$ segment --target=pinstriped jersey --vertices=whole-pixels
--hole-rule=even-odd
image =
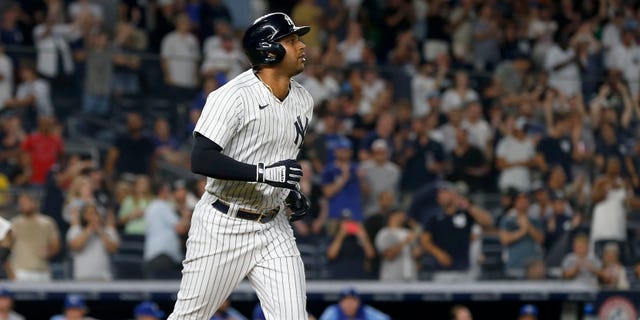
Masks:
[[[273,95],[270,89],[249,69],[208,95],[204,108],[194,130],[222,147],[222,153],[238,161],[250,164],[264,163],[266,165],[286,159],[296,159],[303,142],[306,131],[312,117],[313,103],[311,95],[296,80],[291,80],[289,92],[283,102]],[[223,180],[207,177],[206,191],[227,202],[236,204],[241,208],[256,210],[272,209],[282,204],[288,193],[287,189],[274,187],[264,183]]]

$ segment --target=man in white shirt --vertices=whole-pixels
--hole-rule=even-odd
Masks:
[[[512,134],[503,138],[498,144],[496,152],[497,168],[501,171],[498,182],[498,186],[500,190],[505,190],[512,188],[526,192],[530,191],[531,181],[531,176],[530,167],[533,162],[535,155],[535,148],[532,140],[527,137],[525,131],[526,123],[526,119],[522,118],[518,118],[512,130]]]
[[[164,37],[162,41],[161,48],[162,68],[166,85],[174,87],[192,89],[196,88],[198,84],[198,61],[200,58],[200,50],[197,38],[189,32],[190,26],[189,17],[185,14],[181,14],[176,19],[176,29]]]
[[[231,35],[222,35],[220,45],[205,53],[205,58],[200,69],[202,76],[215,77],[218,73],[222,73],[226,79],[231,79],[244,71],[249,65],[248,60]]]
[[[557,42],[547,51],[544,63],[544,67],[549,73],[549,86],[555,88],[567,97],[570,97],[580,92],[581,81],[579,65],[579,61],[573,49],[569,47],[568,38],[560,36]]]
[[[146,227],[145,234],[144,259],[146,266],[147,276],[151,278],[156,278],[179,277],[180,263],[184,257],[180,235],[185,234],[188,230],[188,221],[184,221],[177,212],[175,207],[171,200],[171,185],[164,183],[156,186],[156,198],[149,204],[144,213],[144,218]]]
[[[622,32],[622,41],[611,49],[607,56],[611,60],[607,68],[619,71],[628,84],[633,96],[637,96],[640,86],[640,48],[636,43],[634,30],[626,29]]]
[[[4,48],[0,42],[0,109],[4,108],[4,102],[12,97],[13,91],[13,64],[11,60],[4,52]]]
[[[469,132],[469,142],[474,146],[480,149],[487,155],[491,154],[491,147],[493,139],[493,132],[490,125],[484,118],[482,107],[479,101],[473,101],[468,103],[467,104],[465,110],[465,118],[462,123],[462,127]]]
[[[74,64],[69,44],[69,41],[79,38],[81,35],[80,31],[73,25],[56,24],[50,19],[34,27],[33,38],[37,52],[37,71],[42,75],[48,78],[53,79],[65,75],[71,75],[74,70]]]

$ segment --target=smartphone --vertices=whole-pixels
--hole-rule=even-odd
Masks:
[[[358,222],[354,221],[344,221],[346,233],[350,235],[354,235],[357,234],[360,228],[360,226]]]

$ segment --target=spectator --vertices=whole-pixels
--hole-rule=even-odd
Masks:
[[[227,298],[223,303],[209,320],[247,320],[247,318],[243,315],[236,309],[231,306],[231,300]]]
[[[522,118],[518,118],[512,128],[510,135],[501,139],[496,148],[496,168],[501,171],[498,181],[498,186],[500,190],[506,190],[509,188],[514,188],[521,191],[530,191],[531,181],[531,168],[534,164],[535,154],[534,143],[526,134],[526,119]]]
[[[451,309],[451,320],[473,320],[472,314],[468,308],[462,305],[454,305]]]
[[[151,183],[148,176],[140,175],[135,178],[133,193],[127,196],[122,202],[118,214],[118,225],[124,228],[124,233],[130,235],[141,235],[145,234],[146,227],[145,223],[144,214],[152,199]]]
[[[0,109],[5,108],[5,101],[11,99],[13,92],[14,83],[13,79],[14,73],[14,66],[13,62],[10,57],[5,54],[5,48],[2,42],[0,40]]]
[[[524,54],[519,52],[513,55],[512,60],[506,60],[498,64],[493,74],[493,79],[498,87],[499,94],[510,101],[515,101],[525,93],[527,81],[530,76],[531,63],[528,57]]]
[[[358,164],[352,161],[352,147],[350,141],[346,138],[342,137],[336,142],[334,151],[335,157],[334,162],[326,165],[322,173],[323,194],[329,203],[329,220],[336,221],[340,219],[346,214],[351,219],[355,221],[362,221],[364,217],[362,207],[360,202],[362,191],[363,178],[364,172]],[[331,232],[335,231],[335,226],[329,226]]]
[[[114,143],[109,150],[105,160],[104,171],[108,178],[112,180],[125,173],[152,175],[155,170],[154,148],[152,140],[143,133],[143,129],[144,125],[142,115],[138,113],[132,112],[127,114],[127,133],[116,138]]]
[[[433,112],[439,112],[429,101],[433,97],[439,97],[440,92],[439,91],[442,85],[447,72],[446,68],[436,68],[434,64],[430,63],[423,63],[418,69],[416,73],[412,78],[411,82],[413,111],[413,116],[417,118],[422,118]]]
[[[444,149],[442,144],[431,137],[433,130],[437,125],[437,113],[431,113],[424,118],[414,119],[412,123],[412,130],[414,133],[405,144],[409,145],[403,151],[404,166],[401,181],[401,190],[409,196],[413,192],[429,182],[434,181],[441,177],[445,168],[446,159]]]
[[[63,314],[54,316],[49,320],[97,320],[93,318],[86,316],[88,314],[89,310],[83,297],[77,294],[67,294],[64,301],[64,310]]]
[[[88,48],[75,55],[85,61],[85,66],[83,108],[83,112],[87,114],[99,116],[104,116],[108,115],[109,111],[111,92],[111,87],[113,80],[113,62],[114,50],[110,42],[109,37],[105,31],[101,30],[90,36]]]
[[[525,304],[520,308],[519,315],[517,319],[520,320],[537,320],[538,318],[538,309],[535,305],[529,304]]]
[[[301,192],[308,196],[311,203],[310,211],[303,219],[293,222],[294,231],[297,239],[302,240],[306,239],[314,241],[316,237],[320,237],[325,235],[325,228],[328,212],[327,201],[323,198],[321,185],[314,179],[315,175],[312,165],[310,161],[305,160],[300,162],[303,171],[303,175],[300,182],[300,188]]]
[[[365,183],[369,185],[368,192],[365,196],[364,207],[364,215],[367,217],[372,215],[379,210],[378,206],[378,199],[381,192],[387,190],[392,192],[394,198],[398,198],[399,192],[400,172],[400,168],[395,164],[389,160],[389,148],[385,139],[379,139],[374,141],[371,147],[372,158],[363,162],[361,167],[364,172],[364,177]]]
[[[388,216],[395,208],[396,203],[396,199],[393,192],[386,190],[380,193],[378,197],[378,211],[364,220],[364,226],[370,239],[376,239],[377,234],[381,229],[387,225]]]
[[[474,66],[476,70],[493,70],[497,64],[500,58],[499,41],[501,37],[501,31],[493,9],[492,4],[485,4],[481,6],[478,16],[473,25],[473,48]]]
[[[232,34],[224,34],[219,37],[221,37],[221,41],[220,45],[205,53],[203,62],[200,68],[200,74],[204,77],[215,77],[216,79],[220,79],[222,84],[238,75],[244,71],[248,65],[248,62],[244,53],[237,43],[234,40]]]
[[[101,216],[105,214],[100,212],[94,203],[85,203],[79,210],[72,221],[71,226],[66,236],[69,247],[72,251],[73,263],[73,280],[91,280],[110,281],[112,277],[110,257],[117,250],[119,243],[118,235],[115,227],[114,218],[110,213],[107,217]]]
[[[116,25],[113,43],[113,74],[112,91],[115,97],[126,95],[134,95],[140,93],[140,85],[139,72],[141,65],[141,61],[139,53],[147,49],[148,43],[147,33],[130,22],[121,21]]]
[[[571,279],[585,283],[597,283],[602,274],[602,262],[589,250],[589,240],[587,236],[583,234],[579,234],[574,237],[573,242],[573,251],[567,255],[565,257],[562,263],[562,277],[565,279]]]
[[[79,217],[77,216],[80,212],[80,208],[89,203],[95,203],[94,191],[91,182],[87,176],[79,173],[79,175],[74,178],[68,190],[63,209],[63,217],[67,223],[71,223],[73,221],[78,221]],[[102,211],[104,208],[100,208]]]
[[[96,27],[100,25],[104,19],[104,12],[103,8],[99,4],[93,3],[88,0],[77,0],[70,3],[68,7],[68,14],[71,20],[84,26],[87,26],[87,31],[91,30],[93,29],[88,26],[92,26]]]
[[[601,278],[601,287],[605,289],[616,290],[625,290],[629,289],[629,283],[626,274],[625,268],[620,261],[620,250],[617,243],[608,243],[604,246],[603,251]]]
[[[331,279],[362,279],[373,278],[372,269],[369,261],[376,256],[374,247],[365,230],[361,223],[347,216],[341,220],[338,226],[337,232],[333,235],[333,239],[329,245],[327,251],[328,267]]]
[[[391,319],[389,316],[370,306],[361,302],[359,293],[354,288],[348,288],[341,291],[339,295],[339,300],[337,304],[333,304],[327,307],[318,320],[329,320],[352,319],[381,320]]]
[[[391,211],[388,215],[387,226],[381,229],[377,234],[375,238],[375,245],[381,260],[379,279],[385,281],[415,281],[417,278],[416,257],[420,256],[420,249],[416,242],[417,236],[415,230],[408,229],[404,226],[406,222],[406,213],[401,210],[397,209]]]
[[[51,279],[51,274],[49,268],[49,259],[53,257],[58,253],[60,246],[60,235],[57,227],[53,219],[38,212],[37,203],[33,195],[27,193],[23,193],[18,196],[18,204],[20,215],[12,219],[12,230],[15,240],[12,250],[11,259],[11,266],[15,273],[15,279],[19,281],[47,281]]]
[[[552,254],[561,259],[569,250],[572,237],[576,231],[580,228],[582,221],[582,216],[578,213],[574,213],[568,209],[571,205],[567,202],[566,195],[560,191],[552,191],[550,198],[551,215],[543,218],[545,223],[544,231],[545,235],[544,248],[545,246],[548,261]]]
[[[454,109],[459,109],[463,107],[463,105],[469,102],[479,100],[479,95],[474,89],[469,86],[469,77],[467,72],[459,70],[455,72],[454,81],[454,86],[446,90],[442,98],[441,112],[447,113]]]
[[[624,242],[627,238],[627,210],[625,207],[625,202],[630,194],[628,190],[629,187],[622,176],[620,162],[617,158],[611,157],[607,159],[606,168],[604,174],[597,178],[593,186],[591,193],[591,200],[594,205],[593,207],[590,238],[593,244],[603,241],[615,241]]]
[[[470,249],[472,228],[475,223],[487,228],[493,224],[490,213],[476,205],[469,202],[469,200],[458,194],[452,185],[446,181],[437,185],[436,201],[437,206],[423,226],[423,231],[420,237],[420,243],[426,255],[427,260],[436,271],[468,271],[470,267]]]
[[[145,269],[148,278],[158,279],[165,278],[179,278],[180,263],[184,257],[182,250],[182,242],[179,237],[187,233],[189,225],[190,212],[184,216],[180,217],[171,201],[171,186],[166,183],[162,183],[156,187],[155,193],[156,198],[150,202],[144,211],[145,235],[145,246],[144,253]]]
[[[465,109],[465,117],[462,123],[462,127],[466,129],[469,134],[469,140],[470,144],[481,150],[488,159],[492,159],[493,149],[493,134],[492,129],[489,124],[484,118],[482,107],[478,101],[472,101],[467,103]]]
[[[339,38],[335,35],[329,35],[326,41],[325,47],[320,58],[321,64],[328,69],[333,70],[346,68],[347,64],[346,60],[340,49],[339,44]],[[342,4],[342,2],[338,0],[331,0],[337,3]]]
[[[55,118],[48,116],[42,116],[38,118],[38,130],[29,135],[25,141],[21,144],[22,153],[21,157],[22,175],[15,180],[20,184],[27,184],[37,187],[42,187],[46,181],[47,174],[53,165],[57,162],[64,152],[64,144],[59,134],[55,129]]]
[[[361,25],[356,21],[350,21],[347,25],[347,32],[346,36],[343,40],[339,42],[337,48],[338,50],[344,58],[345,62],[350,65],[358,64],[362,62],[364,53],[366,46],[365,39],[363,38]]]
[[[422,50],[424,60],[430,62],[437,60],[444,56],[449,56],[450,46],[450,32],[448,29],[448,3],[442,2],[430,2],[427,10],[426,19],[426,38]],[[395,39],[395,34],[384,33],[389,39]]]
[[[520,192],[514,201],[514,206],[500,222],[499,231],[500,242],[505,248],[507,253],[507,257],[505,265],[507,269],[507,273],[516,277],[522,277],[527,263],[533,259],[541,257],[541,250],[540,246],[544,241],[544,236],[541,220],[528,216],[529,200],[528,193]]]
[[[603,172],[606,158],[613,157],[617,158],[623,166],[625,173],[629,173],[635,171],[635,168],[631,168],[625,164],[629,163],[626,159],[629,155],[630,150],[623,142],[619,140],[614,124],[608,123],[603,123],[599,129],[599,134],[597,135],[595,155],[594,159],[595,169]]]
[[[189,33],[190,27],[189,17],[183,12],[176,17],[176,26],[174,31],[166,35],[162,40],[160,53],[162,58],[161,63],[165,83],[171,92],[171,96],[174,102],[182,102],[192,96],[198,83],[197,63],[200,58],[200,52],[199,43],[195,36]]]
[[[565,175],[569,181],[573,181],[573,176],[571,167],[574,160],[579,160],[581,156],[579,149],[575,147],[573,141],[569,135],[571,128],[570,120],[566,114],[559,114],[553,117],[553,127],[549,129],[548,134],[539,141],[536,147],[536,164],[543,172],[547,172],[551,168],[557,165],[561,166],[564,170]]]
[[[153,135],[150,137],[155,149],[155,153],[154,157],[159,161],[164,161],[176,166],[184,166],[186,156],[180,149],[181,145],[180,142],[172,133],[169,121],[163,117],[158,117],[155,122]]]
[[[293,6],[291,14],[291,19],[302,25],[306,25],[311,27],[311,30],[305,35],[304,40],[307,46],[307,50],[313,54],[319,54],[321,50],[321,37],[324,26],[325,20],[324,6],[317,4],[315,0],[305,0],[296,2]]]
[[[1,15],[2,19],[0,19],[0,43],[9,46],[19,46],[24,44],[27,40],[20,27],[19,22],[20,22],[21,10],[20,3],[14,2],[5,7]],[[11,55],[14,64],[17,63],[16,56],[15,54]]]
[[[213,28],[220,22],[224,22],[231,25],[232,21],[232,16],[230,11],[226,4],[221,0],[207,0],[203,1],[201,9],[201,19],[200,17],[201,25],[201,35],[204,40],[211,35],[214,30],[215,30],[217,35],[218,29]]]
[[[14,311],[14,295],[12,291],[5,287],[0,287],[0,319],[11,320],[25,320],[25,317],[18,313]]]
[[[631,93],[634,97],[639,93],[640,83],[640,48],[637,44],[635,30],[629,29],[624,29],[622,32],[622,36],[621,43],[613,46],[607,57],[610,61],[609,70],[620,74],[628,85]]]
[[[449,17],[449,22],[448,26],[451,31],[453,59],[463,64],[467,64],[472,62],[472,43],[474,22],[476,19],[476,14],[473,0],[462,0],[452,11]]]
[[[266,320],[266,318],[262,309],[259,303],[254,307],[252,314],[251,320]],[[308,316],[308,320],[317,320],[311,313],[307,312]]]
[[[602,42],[605,52],[604,61],[606,68],[614,65],[615,61],[612,59],[611,54],[614,48],[621,44],[622,40],[622,36],[621,35],[624,27],[625,15],[622,10],[616,10],[613,16],[604,26],[602,32]]]
[[[15,112],[7,112],[0,117],[1,128],[0,135],[0,172],[8,179],[12,182],[19,176],[21,168],[19,159],[21,154],[21,145],[27,137],[27,134],[22,126],[20,118]]]
[[[450,153],[451,163],[451,172],[448,177],[449,181],[464,183],[468,187],[471,192],[484,191],[490,191],[491,187],[487,185],[488,181],[487,179],[490,172],[489,163],[482,151],[469,143],[469,137],[470,133],[465,129],[460,128],[456,130],[455,140],[456,138],[456,148]]]
[[[134,313],[135,320],[160,320],[164,319],[165,313],[162,311],[160,309],[156,303],[148,301],[144,301],[135,306]]]
[[[33,30],[33,37],[37,52],[37,70],[40,75],[51,82],[55,92],[61,90],[66,93],[70,92],[69,77],[73,74],[75,67],[69,42],[78,39],[81,35],[83,30],[80,25],[66,25],[58,22],[57,23],[49,11],[49,16],[41,23],[36,26]]]
[[[548,279],[547,278],[545,260],[541,259],[533,260],[527,264],[525,272],[525,279],[531,281],[536,281]]]
[[[19,74],[21,82],[18,86],[14,97],[5,101],[5,107],[15,108],[20,116],[25,127],[29,132],[36,127],[36,120],[38,116],[50,116],[54,115],[54,108],[51,96],[51,90],[48,82],[39,78],[34,69],[28,65],[22,65],[19,70]]]
[[[549,86],[559,91],[564,97],[570,97],[579,93],[581,89],[581,81],[580,72],[581,62],[573,49],[569,45],[569,41],[568,36],[561,35],[561,32],[557,32],[555,38],[556,42],[550,47],[546,53],[544,61],[544,68],[549,74]]]

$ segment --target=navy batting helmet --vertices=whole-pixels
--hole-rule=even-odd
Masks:
[[[285,49],[278,41],[283,38],[294,33],[301,36],[309,32],[310,26],[296,26],[288,15],[280,12],[276,12],[261,17],[255,20],[253,24],[246,31],[243,38],[243,48],[250,61],[253,66],[266,65],[273,65],[278,63],[285,57]]]

